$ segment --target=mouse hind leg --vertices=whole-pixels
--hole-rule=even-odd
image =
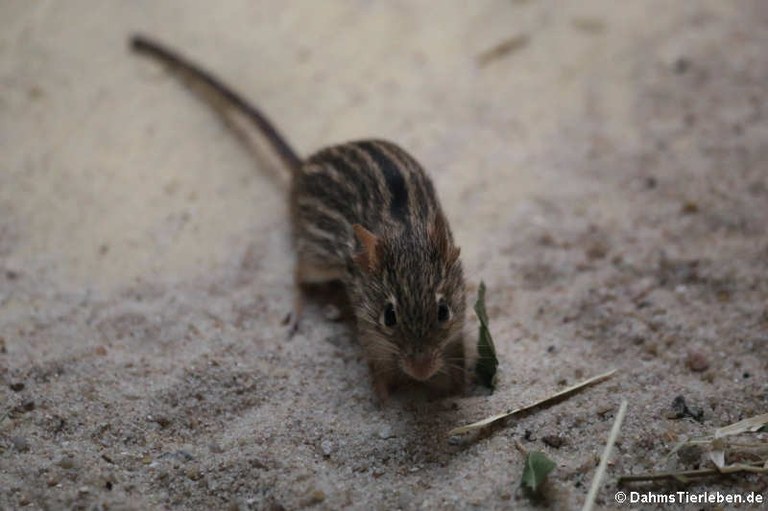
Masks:
[[[289,339],[298,332],[303,314],[305,301],[305,287],[312,285],[320,285],[340,280],[344,274],[343,268],[337,265],[323,263],[299,254],[294,271],[293,310],[289,320],[288,335]]]

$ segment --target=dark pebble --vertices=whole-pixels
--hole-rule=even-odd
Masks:
[[[9,386],[12,391],[17,392],[24,390],[25,386],[26,385],[22,382],[14,382],[16,383],[11,383]]]
[[[671,412],[667,417],[673,419],[691,418],[699,422],[702,422],[704,413],[702,409],[698,407],[688,405],[684,396],[680,395],[675,398],[671,406]]]
[[[690,215],[695,214],[699,212],[699,208],[698,204],[694,202],[689,201],[684,203],[681,207],[681,213],[685,215]]]
[[[697,372],[702,372],[708,369],[710,365],[708,359],[702,352],[694,350],[689,351],[687,356],[686,363],[687,367],[692,371]]]
[[[171,424],[171,420],[167,417],[162,415],[160,415],[153,417],[152,420],[153,421],[159,425],[162,429],[164,429],[168,428]]]
[[[553,448],[557,449],[564,445],[566,442],[565,438],[559,435],[547,435],[542,438],[543,443]]]

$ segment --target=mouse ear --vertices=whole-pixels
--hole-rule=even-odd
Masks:
[[[454,245],[451,233],[447,221],[442,213],[438,213],[433,224],[430,226],[429,235],[433,243],[435,243],[440,254],[445,258],[447,265],[451,265],[459,258],[460,252],[460,248]]]
[[[376,271],[379,267],[380,260],[378,254],[379,238],[375,235],[359,224],[353,224],[352,227],[356,236],[363,250],[354,256],[355,262],[364,270],[368,272]]]

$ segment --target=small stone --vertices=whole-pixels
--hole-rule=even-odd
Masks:
[[[14,382],[16,383],[11,383],[9,386],[12,391],[17,392],[24,390],[25,386],[26,385],[22,382]]]
[[[551,435],[547,435],[542,438],[543,443],[553,448],[557,449],[564,445],[566,442],[565,438],[560,435],[555,434]]]
[[[666,417],[672,419],[680,419],[688,417],[702,423],[704,413],[702,409],[698,407],[688,405],[684,396],[678,395],[673,401],[670,412],[666,413]]]
[[[171,420],[167,417],[162,415],[158,415],[150,418],[150,420],[156,423],[163,429],[168,428],[171,424]]]
[[[321,490],[320,489],[316,489],[312,491],[311,491],[309,496],[311,505],[312,504],[316,504],[320,503],[324,501],[326,497],[325,493]]]
[[[695,214],[699,212],[699,207],[697,203],[690,201],[684,203],[681,207],[681,213],[685,215],[690,215]]]
[[[21,436],[12,436],[10,439],[11,443],[16,451],[21,452],[25,452],[29,451],[29,443],[25,437]]]
[[[329,457],[333,452],[334,448],[334,444],[331,441],[327,440],[323,440],[320,445],[321,449],[322,452],[325,457]]]
[[[586,251],[586,255],[589,260],[596,260],[605,258],[607,254],[608,250],[606,246],[600,243],[594,243],[588,247]]]
[[[200,469],[194,466],[189,468],[186,472],[186,476],[191,480],[195,481],[199,480],[202,476]]]
[[[453,435],[448,438],[448,444],[452,446],[456,446],[464,444],[463,443],[463,439],[458,435]]]
[[[107,351],[106,347],[99,345],[101,346],[97,346],[94,350],[94,353],[98,356],[105,356],[107,355]]]
[[[381,427],[378,433],[378,436],[382,439],[387,439],[391,438],[395,436],[393,432],[391,427],[388,425],[384,425],[386,426]]]
[[[58,465],[62,468],[67,470],[71,469],[75,467],[75,463],[74,458],[70,455],[68,455],[63,457],[58,461]]]
[[[12,413],[19,415],[29,412],[33,411],[35,408],[35,402],[32,400],[25,400],[19,405],[13,408]]]
[[[147,465],[148,465],[152,462],[152,458],[151,456],[147,454],[148,455],[144,455],[141,460],[142,464]]]
[[[687,356],[686,363],[687,367],[692,371],[697,372],[702,372],[708,369],[710,365],[708,360],[706,356],[701,352],[696,350],[689,351]]]
[[[327,304],[323,309],[323,314],[326,320],[331,321],[339,321],[341,318],[341,310],[336,306],[332,304]]]
[[[194,455],[188,450],[183,448],[178,450],[170,452],[165,452],[158,456],[158,459],[162,459],[164,460],[168,459],[177,462],[182,463],[186,463],[194,460]]]

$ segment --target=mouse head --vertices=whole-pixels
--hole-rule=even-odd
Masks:
[[[405,373],[417,380],[427,380],[439,372],[459,363],[444,356],[446,346],[460,339],[463,330],[465,315],[465,288],[459,248],[454,245],[450,231],[442,214],[438,214],[436,220],[425,228],[374,234],[358,224],[353,226],[360,248],[355,260],[358,276],[352,294],[359,327],[363,338],[370,343],[369,352],[383,359],[393,359]]]

